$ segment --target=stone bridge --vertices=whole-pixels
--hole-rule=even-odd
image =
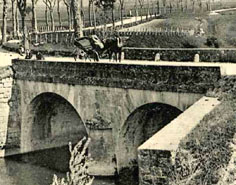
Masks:
[[[6,133],[6,141],[5,150],[2,155],[11,155],[64,146],[71,142],[75,143],[84,136],[89,136],[92,140],[89,150],[94,161],[90,168],[93,174],[100,175],[113,175],[116,168],[120,169],[129,165],[133,161],[137,160],[137,148],[162,128],[201,98],[220,78],[220,67],[212,66],[177,66],[150,64],[95,63],[39,61],[14,59],[12,63],[13,76],[7,77],[11,83],[11,95],[8,100],[9,114],[8,121],[1,127],[2,131]]]

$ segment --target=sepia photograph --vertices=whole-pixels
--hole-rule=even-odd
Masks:
[[[0,185],[236,185],[236,0],[0,0]]]

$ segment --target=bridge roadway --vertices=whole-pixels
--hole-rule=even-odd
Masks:
[[[217,67],[220,66],[221,70],[221,74],[222,76],[227,75],[236,75],[236,64],[232,63],[220,63],[200,62],[199,63],[193,62],[177,62],[171,61],[173,62],[165,61],[159,61],[159,62],[140,60],[122,60],[121,63],[124,64],[131,64],[148,65],[177,66],[213,66]],[[24,56],[20,56],[20,55],[16,53],[10,52],[0,49],[0,57],[1,61],[0,63],[0,67],[11,65],[11,60],[15,58],[25,59],[24,58]],[[74,58],[70,57],[59,57],[51,56],[47,56],[45,57],[46,61],[63,62],[75,62],[75,61]],[[101,63],[113,63],[115,64],[119,62],[111,61],[107,60],[109,59],[102,59],[98,62]],[[93,61],[77,60],[76,62],[89,62],[94,63]]]

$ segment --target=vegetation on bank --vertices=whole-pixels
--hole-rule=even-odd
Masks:
[[[224,175],[223,171],[227,171],[227,167],[231,158],[233,152],[231,146],[232,141],[236,132],[236,118],[235,114],[236,106],[236,77],[226,77],[221,80],[213,92],[209,92],[209,95],[213,95],[218,97],[223,102],[218,106],[208,115],[204,118],[201,122],[185,139],[181,141],[179,149],[176,154],[176,161],[174,166],[172,175],[171,184],[176,185],[176,184],[181,185],[182,184],[189,185],[206,184],[210,185],[219,183],[222,179]]]
[[[55,174],[54,176],[52,185],[92,185],[94,178],[89,176],[88,171],[88,166],[89,158],[87,154],[88,144],[89,146],[90,140],[91,139],[87,139],[87,141],[85,137],[77,143],[72,150],[72,146],[71,142],[69,145],[69,149],[71,154],[71,157],[69,163],[69,168],[70,170],[67,174],[66,178],[61,178],[63,179],[58,178]]]

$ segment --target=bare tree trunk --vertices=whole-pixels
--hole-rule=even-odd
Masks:
[[[70,16],[71,28],[73,28],[74,22],[74,15],[73,8],[74,7],[70,6]]]
[[[172,13],[172,2],[170,0],[169,3],[170,13]]]
[[[71,7],[72,5],[73,16],[74,24],[73,24],[75,36],[75,38],[83,37],[83,24],[81,12],[81,0],[72,0],[72,4]]]
[[[19,35],[20,30],[19,25],[19,19],[18,10],[16,7],[15,14],[16,26],[16,30],[17,38]]]
[[[94,29],[96,29],[96,13],[93,2],[92,4],[92,8],[93,14],[94,25]]]
[[[160,4],[159,0],[157,0],[157,14],[160,14]]]
[[[112,16],[112,23],[113,29],[115,27],[115,23],[114,14],[114,8],[113,6],[111,10]]]
[[[29,45],[27,38],[27,29],[25,25],[25,21],[26,11],[25,13],[26,4],[25,7],[23,7],[19,8],[20,12],[21,18],[21,24],[22,28],[21,28],[23,32],[23,44],[25,49],[28,49]],[[17,6],[19,7],[19,5]]]
[[[192,0],[192,12],[195,13],[195,0]]]
[[[83,0],[80,0],[80,4],[81,14],[82,24],[84,28],[85,20],[84,11]]]
[[[208,0],[207,5],[208,3],[208,9],[207,7],[208,11],[211,11],[211,0]]]
[[[142,12],[143,7],[141,5],[140,10],[141,21],[142,23],[143,19],[142,15],[143,11]]]
[[[69,30],[71,30],[71,26],[72,28],[71,23],[71,14],[70,7],[68,6],[66,6],[67,10],[67,17]]]
[[[199,8],[201,12],[202,10],[202,2],[203,1],[199,0]]]
[[[166,10],[166,0],[162,0],[163,6],[163,12],[165,15],[167,11]]]
[[[88,11],[89,27],[90,26],[92,26],[91,13],[91,6],[93,2],[92,2],[89,0]]]
[[[37,32],[37,20],[35,6],[36,3],[35,0],[32,0],[32,28],[34,32]]]
[[[61,17],[60,8],[60,0],[57,0],[57,11],[59,24],[60,28],[62,25]]]
[[[55,31],[55,24],[54,20],[53,9],[48,10],[50,11],[50,15],[51,27],[52,31]]]
[[[46,26],[48,27],[49,26],[48,17],[48,8],[46,4],[45,11],[45,16]]]
[[[16,1],[14,0],[11,1],[12,5],[12,21],[13,33],[13,37],[16,37],[17,36],[16,21],[16,14],[15,16],[16,12]]]
[[[7,10],[8,6],[7,8],[8,1],[7,0],[3,0],[3,18],[2,33],[2,43],[5,43],[7,40]]]
[[[181,11],[184,12],[183,1],[184,0],[180,0]]]
[[[188,8],[188,2],[189,1],[185,0],[185,12],[187,12]]]
[[[123,28],[124,23],[123,25],[123,5],[121,5],[120,8],[120,15],[121,25]]]

